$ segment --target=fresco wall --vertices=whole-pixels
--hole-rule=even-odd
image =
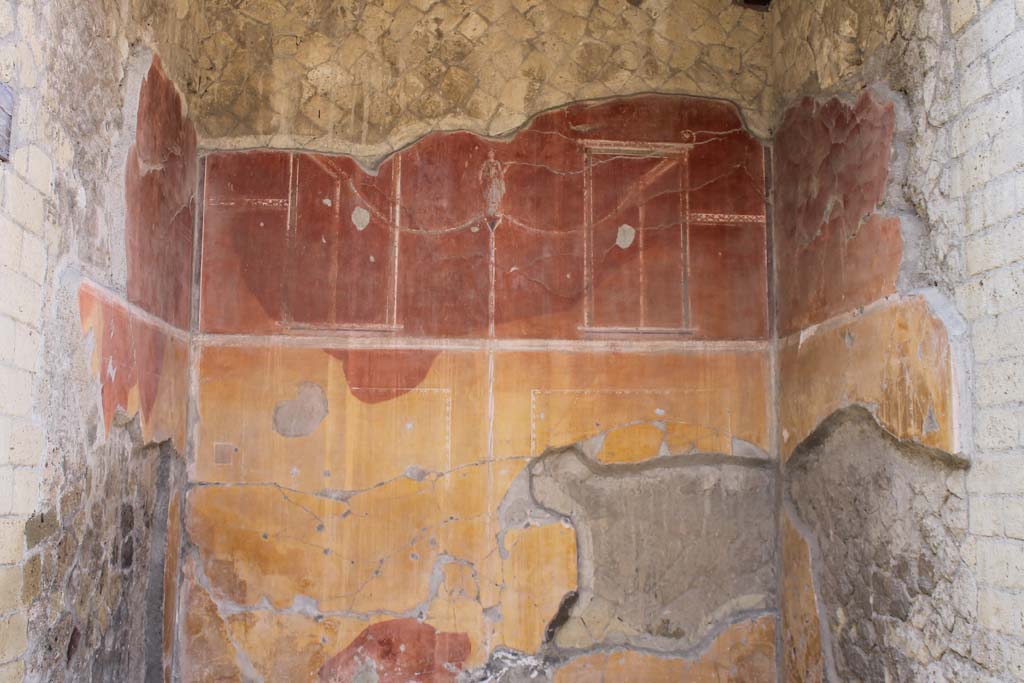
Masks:
[[[774,678],[775,571],[764,149],[727,103],[681,97],[647,96],[575,105],[540,115],[512,138],[497,140],[460,132],[431,134],[368,170],[346,157],[271,151],[212,153],[205,157],[194,450],[185,516],[187,534],[180,625],[182,680],[359,680],[447,680],[521,670],[563,681],[612,679],[626,660],[649,680],[669,680],[680,671],[693,671],[698,680],[745,680],[752,669]],[[700,585],[715,559],[694,560],[692,544],[731,545],[744,551],[722,566],[719,585]],[[595,468],[603,491],[576,490],[578,467]],[[690,496],[693,514],[679,515],[679,495]],[[611,501],[620,525],[606,525]]]
[[[651,95],[574,105],[540,115],[512,138],[488,139],[461,132],[432,134],[368,170],[348,157],[284,151],[214,152],[195,162],[195,136],[157,60],[142,88],[137,138],[126,171],[128,278],[124,296],[86,280],[78,293],[83,331],[90,335],[106,432],[139,418],[138,442],[191,446],[186,494],[179,456],[121,467],[164,482],[139,500],[139,515],[167,514],[146,565],[161,562],[162,641],[157,659],[166,677],[175,665],[183,680],[516,680],[775,680],[777,630],[785,681],[916,675],[951,652],[974,607],[954,598],[972,578],[955,553],[922,554],[923,528],[938,524],[950,545],[963,538],[962,462],[942,456],[957,443],[951,348],[945,326],[922,297],[897,292],[903,247],[900,220],[884,211],[895,124],[893,104],[870,92],[852,102],[804,100],[788,111],[775,141],[775,235],[768,235],[766,152],[726,102]],[[931,493],[890,514],[908,521],[897,528],[878,519],[885,500],[863,507],[864,493],[897,487]],[[871,586],[848,573],[878,546],[902,549],[871,567]],[[777,261],[778,353],[772,358],[769,248]],[[200,244],[192,243],[198,165],[203,173]],[[861,605],[853,631],[835,609],[851,599]],[[871,530],[870,547],[843,537],[849,524]],[[155,661],[148,649],[143,659],[108,661],[111,672]],[[918,637],[932,643],[928,660],[910,650]],[[865,598],[880,592],[897,596],[883,606]],[[201,255],[193,298],[192,251]],[[72,639],[73,619],[54,632]],[[775,449],[785,466],[777,483]]]
[[[854,99],[801,100],[788,109],[775,138],[775,243],[778,267],[779,383],[779,431],[784,480],[781,516],[783,671],[785,681],[923,680],[957,657],[975,608],[970,601],[972,576],[960,551],[966,531],[964,460],[950,455],[957,447],[953,354],[946,326],[923,296],[897,291],[904,254],[900,218],[884,210],[894,150],[895,106],[886,97],[867,90]]]
[[[85,280],[78,295],[83,331],[91,337],[103,419],[115,468],[158,483],[134,499],[139,517],[167,516],[146,543],[147,587],[159,562],[160,587],[147,604],[163,612],[157,657],[146,640],[132,662],[97,651],[110,671],[176,667],[182,680],[533,680],[768,681],[776,678],[776,632],[785,681],[916,675],[951,652],[974,607],[954,598],[972,578],[955,553],[922,554],[924,527],[940,528],[949,545],[963,538],[962,462],[943,456],[957,444],[951,346],[944,326],[922,297],[897,292],[903,247],[900,220],[884,211],[896,117],[892,103],[869,91],[853,102],[803,100],[788,111],[774,143],[774,237],[767,233],[768,155],[727,102],[651,95],[573,105],[541,115],[509,139],[489,139],[461,132],[431,134],[368,170],[349,157],[285,151],[214,152],[196,161],[195,135],[157,59],[140,93],[138,132],[126,169],[127,288],[124,295]],[[898,528],[878,519],[885,500],[863,507],[864,491],[928,491],[891,515],[908,521]],[[151,461],[120,461],[134,442],[189,447],[188,484],[172,448]],[[871,567],[871,586],[848,574],[881,546],[902,549]],[[56,623],[55,638],[100,643],[67,619]],[[196,178],[203,176],[199,244],[193,242]],[[845,537],[850,524],[871,530],[869,547]],[[852,631],[836,606],[860,604]],[[117,604],[110,607],[116,629],[134,624]],[[769,294],[770,249],[778,265],[776,294]],[[780,341],[773,359],[771,310],[774,302]],[[911,651],[920,638],[930,643],[929,658]],[[883,606],[866,598],[881,592],[897,596]]]

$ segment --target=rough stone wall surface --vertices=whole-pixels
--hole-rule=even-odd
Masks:
[[[49,360],[74,357],[74,346],[53,354],[49,311],[57,263],[72,254],[77,258],[76,240],[85,240],[85,222],[73,218],[75,200],[94,202],[99,193],[89,194],[78,178],[88,178],[94,190],[105,175],[109,143],[74,137],[90,125],[100,130],[119,115],[119,105],[112,112],[108,102],[119,102],[117,90],[120,73],[109,64],[120,54],[115,35],[93,43],[100,51],[86,74],[82,60],[75,66],[65,56],[86,54],[83,44],[98,33],[98,25],[108,28],[105,8],[77,6],[73,3],[7,2],[0,4],[0,81],[14,90],[14,118],[10,162],[0,166],[3,193],[0,228],[0,356],[0,506],[0,680],[20,680],[24,674],[28,615],[27,608],[38,580],[38,564],[23,562],[26,546],[25,528],[52,473],[61,466],[51,460],[44,468],[46,447],[55,442],[72,459],[85,438],[62,440],[51,427],[62,422],[45,414],[46,390],[53,374]],[[61,103],[60,90],[80,76],[84,78],[75,117]],[[89,262],[109,265],[109,257],[99,248]],[[79,425],[81,413],[74,413],[67,425]],[[69,403],[74,388],[65,386]]]
[[[178,81],[185,85],[202,140],[211,147],[298,147],[350,153],[365,159],[377,158],[435,129],[463,129],[494,135],[509,132],[537,112],[576,100],[655,91],[732,98],[741,105],[753,130],[763,135],[768,131],[770,97],[767,90],[769,55],[765,14],[743,9],[728,0],[648,1],[604,0],[502,0],[470,1],[392,0],[341,5],[325,0],[250,0],[240,3],[162,3],[138,0],[134,11],[148,23],[153,40]]]
[[[780,108],[805,95],[856,93],[862,86],[883,81],[906,96],[907,112],[898,115],[894,164],[900,167],[885,199],[889,209],[903,211],[904,237],[910,212],[919,216],[920,249],[904,259],[900,288],[935,287],[956,304],[951,329],[962,325],[966,343],[953,361],[962,367],[958,397],[959,447],[973,462],[966,481],[970,503],[970,530],[977,542],[978,623],[969,654],[992,680],[1016,680],[1024,669],[1024,600],[1019,592],[1024,558],[1024,534],[1021,523],[1024,453],[1024,409],[1019,399],[1024,353],[1020,340],[1024,325],[1024,253],[1020,250],[1024,199],[1024,144],[1019,133],[1024,122],[1021,88],[1024,71],[1024,3],[1012,0],[940,0],[831,2],[807,3],[794,0],[776,0],[770,13],[774,93]]]
[[[47,211],[53,189],[53,163],[50,152],[36,144],[35,110],[40,100],[39,67],[44,49],[41,37],[34,35],[39,17],[33,9],[10,1],[0,4],[0,81],[20,92],[11,148],[12,162],[0,164],[0,286],[4,293],[0,298],[0,399],[0,681],[20,680],[24,671],[23,654],[27,645],[27,617],[24,595],[32,592],[32,576],[25,577],[22,564],[25,547],[24,532],[26,522],[35,509],[42,472],[38,465],[43,452],[43,434],[40,423],[33,419],[33,388],[42,370],[41,334],[44,287],[48,266]]]
[[[67,472],[69,482],[54,507],[31,517],[25,535],[32,558],[26,563],[24,599],[40,601],[33,608],[33,632],[39,640],[29,651],[27,667],[34,681],[163,681],[164,566],[169,502],[173,492],[184,484],[184,462],[169,446],[145,445],[137,422],[117,424],[107,440],[94,445],[85,461],[67,463],[75,468]]]
[[[807,531],[818,567],[816,578],[821,610],[830,630],[825,681],[897,681],[978,680],[979,670],[970,660],[971,640],[977,608],[973,563],[974,543],[967,531],[967,505],[964,469],[967,461],[908,442],[900,442],[882,429],[866,409],[854,406],[833,414],[799,448],[785,466],[786,504],[798,527]],[[807,680],[798,668],[789,680]]]

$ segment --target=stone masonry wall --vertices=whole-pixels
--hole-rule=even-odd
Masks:
[[[976,612],[974,572],[961,550],[969,546],[964,475],[965,461],[938,450],[894,438],[860,405],[834,412],[794,453],[785,466],[786,525],[808,536],[821,619],[829,630],[821,639],[826,649],[806,647],[807,656],[794,656],[800,647],[787,648],[784,680],[792,682],[954,681],[979,680],[979,671],[966,656]],[[792,631],[807,635],[801,642],[813,643],[818,633],[800,624],[817,622],[818,612],[798,608],[784,611],[787,642],[800,643]],[[802,573],[792,559],[784,565],[786,583]]]
[[[656,91],[728,98],[740,104],[753,131],[766,136],[770,119],[766,14],[741,8],[729,0],[558,0],[550,3],[533,0],[391,0],[340,5],[328,0],[247,0],[241,3],[170,3],[136,0],[136,12],[151,28],[152,40],[178,82],[184,85],[203,141],[212,148],[267,146],[340,151],[366,159],[377,158],[433,130],[465,129],[494,136],[510,132],[538,112],[577,100]]]
[[[770,13],[775,98],[781,107],[806,94],[855,93],[866,84],[884,82],[907,97],[908,110],[898,119],[895,162],[904,172],[904,181],[890,184],[886,205],[903,213],[904,228],[919,231],[919,250],[905,255],[899,290],[904,292],[919,287],[933,287],[956,306],[945,306],[948,331],[966,341],[952,359],[958,367],[957,446],[973,463],[967,475],[971,533],[976,544],[976,558],[970,543],[966,555],[977,571],[977,624],[964,657],[978,665],[970,680],[1017,680],[1024,669],[1024,533],[1021,493],[1024,489],[1024,413],[1019,390],[1024,374],[1024,354],[1020,341],[1024,326],[1024,254],[1021,237],[1024,208],[1024,157],[1022,87],[1024,56],[1024,2],[1008,0],[805,2],[776,0]]]
[[[51,261],[50,244],[59,238],[51,214],[54,200],[54,158],[70,154],[70,146],[41,145],[42,121],[44,42],[40,30],[41,15],[34,6],[10,1],[0,4],[0,80],[17,91],[11,162],[0,165],[0,183],[3,189],[0,210],[0,333],[0,459],[0,681],[20,681],[25,668],[21,658],[27,644],[27,619],[23,596],[32,594],[32,577],[23,580],[22,563],[25,523],[35,509],[43,471],[39,466],[44,446],[43,427],[34,410],[35,387],[42,374],[42,341],[44,286]]]
[[[35,638],[26,657],[30,681],[159,681],[164,679],[164,570],[168,531],[168,513],[174,493],[184,484],[184,462],[168,444],[144,446],[138,422],[121,421],[111,435],[92,447],[86,461],[74,463],[59,501],[52,508],[31,517],[25,533],[30,556],[25,565],[24,600],[36,600],[32,612]]]

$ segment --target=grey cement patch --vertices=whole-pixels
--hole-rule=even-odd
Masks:
[[[303,382],[299,386],[296,398],[280,402],[275,407],[273,413],[273,429],[280,435],[292,438],[307,436],[316,429],[328,413],[328,405],[326,395],[322,387],[312,382]]]
[[[632,465],[602,465],[588,458],[576,446],[547,453],[530,465],[532,497],[541,505],[572,520],[578,536],[579,595],[566,620],[553,634],[556,648],[575,650],[601,646],[629,646],[676,652],[694,649],[726,621],[776,609],[775,514],[775,471],[771,462],[719,455],[674,456]]]
[[[971,553],[972,539],[968,537],[963,458],[908,442],[900,441],[881,428],[866,408],[852,407],[836,412],[797,448],[785,467],[787,504],[814,539],[812,555],[824,620],[830,633],[822,641],[831,644],[828,678],[832,681],[940,681],[932,676],[968,654],[976,613],[976,582],[965,557]]]
[[[504,543],[505,534],[511,529],[520,529],[531,527],[541,526],[559,521],[559,517],[539,506],[533,498],[530,488],[530,468],[524,468],[511,484],[498,508],[498,515],[500,523],[500,530],[498,536],[498,547],[502,557],[507,559],[508,551]]]

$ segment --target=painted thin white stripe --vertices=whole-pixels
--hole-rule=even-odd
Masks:
[[[580,339],[574,340],[520,339],[452,339],[429,337],[402,337],[347,334],[315,335],[246,335],[201,333],[194,339],[201,347],[248,347],[273,346],[326,349],[378,349],[456,351],[535,352],[615,352],[640,353],[731,351],[765,351],[771,348],[769,340],[703,340],[669,339],[635,340],[631,339],[601,340]]]

